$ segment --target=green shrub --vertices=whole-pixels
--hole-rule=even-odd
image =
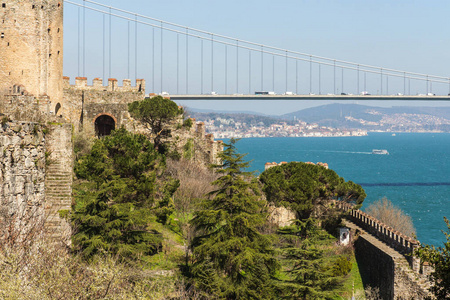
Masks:
[[[351,270],[352,268],[352,264],[350,260],[351,259],[344,256],[340,256],[336,261],[333,267],[333,275],[336,276],[344,276],[348,274]]]
[[[193,122],[191,118],[186,118],[188,119],[185,119],[183,123],[183,127],[187,128],[191,128],[193,126]]]
[[[11,121],[7,116],[3,116],[1,120],[1,125],[4,126],[6,125],[6,123]]]

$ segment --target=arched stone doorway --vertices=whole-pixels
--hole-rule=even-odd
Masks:
[[[109,135],[111,134],[111,131],[115,130],[116,122],[114,118],[108,115],[101,115],[96,118],[94,122],[95,124],[95,131],[98,137]]]

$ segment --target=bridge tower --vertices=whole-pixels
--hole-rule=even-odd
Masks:
[[[63,97],[63,0],[0,0],[0,94],[25,94],[33,95],[38,99],[47,97],[54,103],[60,102]]]

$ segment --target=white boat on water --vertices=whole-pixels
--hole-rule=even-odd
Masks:
[[[389,152],[387,150],[383,149],[373,149],[372,152],[372,154],[387,155],[389,155]]]

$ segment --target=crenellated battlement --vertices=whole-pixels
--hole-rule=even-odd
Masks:
[[[415,272],[419,273],[420,263],[410,255],[421,245],[419,241],[400,232],[370,215],[358,209],[354,209],[354,205],[352,204],[340,201],[335,201],[335,207],[348,213],[348,219],[385,243],[406,257],[411,267]]]
[[[352,204],[347,203],[340,201],[336,201],[336,207],[340,209],[348,212],[350,219],[372,234],[377,236],[380,239],[387,243],[392,247],[401,253],[405,254],[408,253],[412,253],[413,249],[418,247],[421,243],[415,239],[404,234],[385,224],[379,220],[364,212],[358,209],[354,209]]]
[[[137,92],[145,94],[145,79],[136,79],[135,87],[131,85],[131,79],[123,79],[121,87],[119,84],[117,79],[113,78],[108,78],[108,85],[105,86],[102,78],[93,78],[92,85],[88,85],[88,79],[85,77],[76,77],[74,86],[70,84],[70,77],[64,76],[63,81],[64,89],[68,89],[71,88],[79,90],[107,91],[110,92]]]

